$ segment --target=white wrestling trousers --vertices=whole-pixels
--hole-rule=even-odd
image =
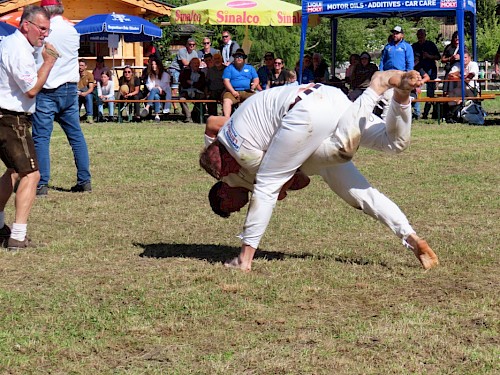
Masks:
[[[281,124],[276,132],[257,172],[254,188],[241,238],[243,243],[257,248],[270,220],[281,187],[292,177],[295,172],[322,144],[325,139],[329,139],[339,152],[329,154],[331,163],[347,162],[359,146],[361,129],[367,124],[378,98],[373,91],[366,91],[354,103],[350,102],[346,96],[339,91],[324,86],[309,95],[303,97],[283,119]],[[342,149],[342,155],[338,154]]]

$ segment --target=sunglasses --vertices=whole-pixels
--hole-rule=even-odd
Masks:
[[[243,59],[245,57],[242,55],[235,55],[233,56],[236,60],[236,58],[240,58]]]
[[[274,60],[272,57],[266,57],[265,60],[267,61]]]
[[[124,71],[125,74],[130,73],[132,73],[132,71]]]
[[[228,35],[222,35],[222,38],[227,38],[230,36]]]
[[[187,45],[191,46],[195,46],[197,44],[194,43],[190,43]]]
[[[282,62],[274,62],[274,65],[282,65]]]
[[[209,42],[203,42],[204,45],[208,45],[211,43]]]

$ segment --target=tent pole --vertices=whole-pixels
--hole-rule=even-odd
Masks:
[[[303,60],[305,49],[306,36],[308,23],[308,15],[306,11],[306,10],[303,5],[302,14],[301,34],[300,45],[300,58],[299,63],[300,67],[299,74],[299,84],[303,83],[302,82]]]
[[[330,67],[332,79],[336,76],[336,62],[337,44],[338,22],[338,18],[335,17],[330,19],[331,42],[331,48],[332,46],[331,53],[331,69]]]

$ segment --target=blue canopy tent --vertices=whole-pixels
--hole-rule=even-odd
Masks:
[[[303,58],[306,40],[308,20],[309,15],[314,14],[331,17],[332,60],[335,65],[336,45],[336,39],[339,17],[348,18],[412,17],[439,17],[456,15],[459,39],[459,52],[461,57],[460,64],[462,73],[464,69],[463,53],[464,49],[464,23],[466,14],[470,15],[471,19],[472,50],[474,58],[476,57],[476,0],[390,0],[386,1],[368,0],[338,0],[312,1],[304,0],[302,4],[302,19],[300,53],[300,71],[302,71]],[[465,96],[465,82],[462,74],[462,100]]]

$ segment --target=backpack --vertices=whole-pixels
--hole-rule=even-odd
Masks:
[[[481,106],[481,105],[472,101],[468,101],[464,107],[460,111],[460,116],[464,123],[468,123],[474,125],[484,125],[486,113]]]

